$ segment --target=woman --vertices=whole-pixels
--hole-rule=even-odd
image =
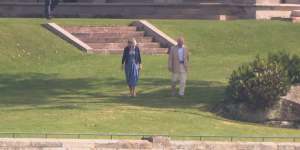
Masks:
[[[139,48],[136,46],[137,44],[136,40],[134,39],[128,41],[128,46],[124,48],[122,60],[122,68],[123,70],[125,66],[125,73],[126,79],[130,92],[130,96],[135,97],[136,95],[136,87],[139,77],[139,73],[140,69],[142,69],[140,52]]]

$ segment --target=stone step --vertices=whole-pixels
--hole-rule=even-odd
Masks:
[[[116,38],[129,38],[138,37],[142,37],[144,36],[144,32],[142,31],[135,31],[137,32],[121,33],[108,33],[110,32],[106,33],[74,33],[73,35],[80,38],[88,38],[86,37],[93,38],[106,37],[106,38],[110,37],[109,38],[115,37]]]
[[[91,37],[88,37],[84,38],[80,38],[80,40],[86,43],[119,43],[126,42],[126,44],[129,39],[127,38],[122,38],[116,37],[118,38],[113,37],[109,38],[105,37],[97,37],[89,38]],[[151,37],[137,37],[135,38],[138,43],[142,43],[151,42],[153,41],[153,38]]]
[[[92,26],[71,26],[63,28],[79,39],[84,42],[92,48],[91,52],[95,53],[114,54],[122,54],[124,49],[127,45],[128,40],[134,37],[137,41],[142,54],[166,54],[168,50],[167,48],[161,48],[160,43],[154,42],[152,37],[146,37],[144,31],[137,31],[137,27],[131,26],[112,26],[108,27]]]
[[[127,45],[127,43],[87,43],[89,46],[95,49],[122,49],[126,47]],[[138,45],[141,49],[150,48],[160,48],[160,44],[159,43],[151,42],[149,43],[138,43]]]
[[[90,26],[70,26],[66,27],[66,26],[62,28],[66,29],[68,32],[75,33],[80,33],[97,32],[105,32],[114,31],[118,31],[122,32],[123,31],[135,31],[138,29],[134,26],[122,26],[106,27]]]
[[[145,49],[140,49],[142,54],[166,54],[168,50],[167,48],[149,48]],[[122,54],[124,49],[93,49],[92,52],[97,53],[113,54]]]

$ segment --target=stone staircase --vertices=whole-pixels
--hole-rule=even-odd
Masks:
[[[138,31],[136,26],[108,26],[104,27],[98,26],[64,26],[63,28],[77,38],[91,47],[93,53],[117,54],[121,54],[126,46],[129,39],[135,38],[142,53],[145,54],[166,54],[168,49],[161,47],[160,43],[154,42],[152,37],[146,36],[145,35],[144,31]]]

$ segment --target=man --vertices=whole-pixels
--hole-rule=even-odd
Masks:
[[[52,17],[52,11],[54,11],[55,7],[58,5],[59,1],[60,0],[45,0],[45,16],[47,19],[51,19]]]
[[[185,88],[187,76],[189,59],[189,53],[188,49],[184,46],[184,40],[182,37],[177,39],[177,45],[172,47],[169,51],[168,69],[172,74],[172,96],[175,96],[176,94],[176,85],[179,80],[179,96],[183,97],[185,93]]]

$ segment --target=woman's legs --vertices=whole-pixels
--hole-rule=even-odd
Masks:
[[[132,87],[131,86],[127,86],[129,87],[130,96],[133,96]]]
[[[130,96],[135,97],[136,95],[136,90],[135,86],[128,86],[129,87],[130,95]]]
[[[136,97],[136,91],[135,87],[132,87],[133,96]]]

